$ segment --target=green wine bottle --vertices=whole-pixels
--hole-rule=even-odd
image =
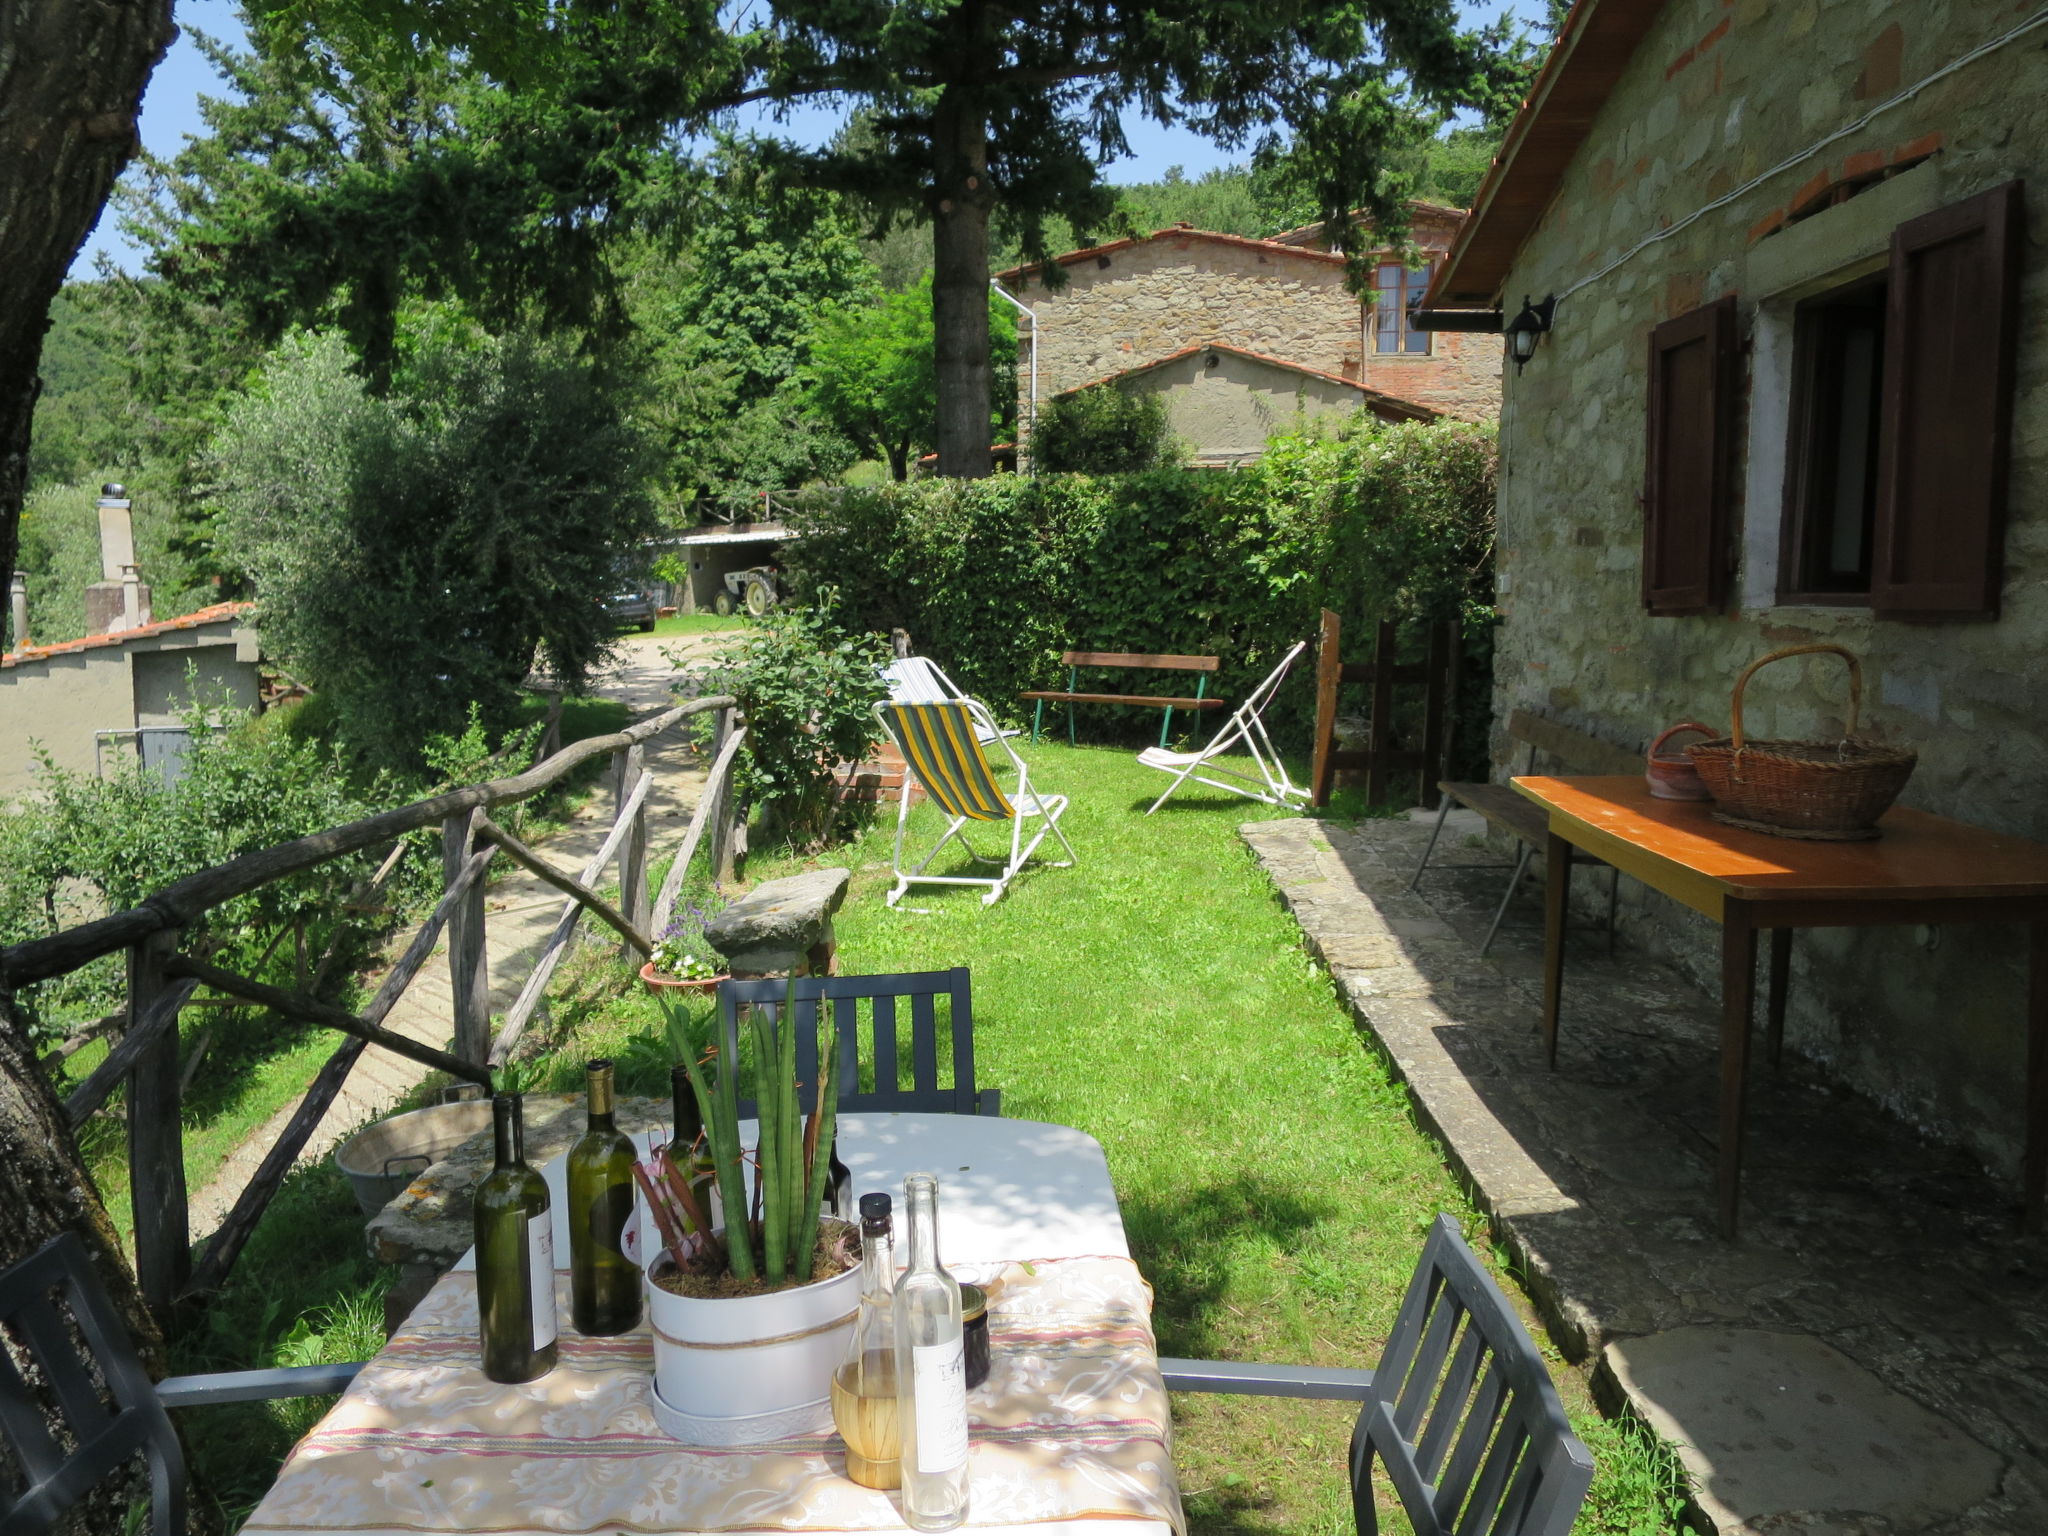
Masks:
[[[505,1383],[529,1382],[553,1369],[557,1356],[551,1200],[544,1180],[523,1161],[522,1100],[518,1094],[499,1093],[493,1099],[496,1165],[477,1190],[474,1202],[477,1284],[483,1370],[490,1380]]]
[[[631,1330],[640,1321],[642,1305],[641,1271],[628,1238],[635,1218],[634,1144],[615,1127],[613,1064],[608,1058],[591,1061],[587,1068],[587,1131],[568,1155],[567,1174],[573,1326],[591,1336],[617,1335]]]

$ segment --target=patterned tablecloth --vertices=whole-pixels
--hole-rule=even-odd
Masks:
[[[844,1477],[844,1447],[835,1435],[794,1438],[759,1447],[704,1449],[681,1446],[661,1433],[649,1410],[651,1347],[645,1327],[618,1338],[592,1339],[564,1330],[557,1369],[520,1387],[490,1383],[480,1373],[474,1273],[454,1272],[443,1279],[290,1458],[244,1532],[473,1532],[628,1533],[905,1530],[894,1496],[862,1488]],[[992,1375],[970,1398],[970,1529],[1089,1519],[1147,1520],[1185,1530],[1170,1453],[1170,1418],[1150,1324],[1150,1290],[1126,1257],[1083,1257],[1007,1264],[989,1281]],[[558,1274],[560,1316],[568,1315],[567,1274]]]

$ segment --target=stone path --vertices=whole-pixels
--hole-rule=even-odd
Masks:
[[[563,894],[501,858],[494,866],[487,894],[486,938],[493,1014],[502,1013],[513,1002],[561,914]],[[359,1126],[387,1112],[424,1078],[427,1068],[373,1046],[365,1052],[300,1156],[302,1163],[323,1156]],[[649,744],[645,763],[656,779],[649,800],[650,865],[658,870],[679,840],[696,805],[706,766],[685,750],[686,734],[678,727]],[[660,638],[634,635],[622,640],[620,661],[598,681],[597,692],[628,704],[635,720],[669,706],[676,670],[664,651],[688,658],[716,649],[718,636]],[[217,1228],[298,1106],[294,1098],[225,1160],[216,1176],[190,1199],[190,1232],[195,1243]],[[452,1045],[452,994],[444,947],[422,970],[384,1022],[396,1032],[445,1049]],[[577,873],[598,848],[612,824],[612,793],[600,787],[568,825],[544,844],[550,860]],[[396,938],[388,953],[395,958],[411,935]],[[579,938],[603,926],[587,919]]]
[[[1588,1369],[1602,1402],[1624,1398],[1682,1449],[1702,1512],[1716,1532],[1842,1536],[2039,1536],[2048,1522],[2048,1250],[2017,1235],[2017,1185],[1918,1135],[1789,1057],[1781,1072],[1753,1062],[1741,1237],[1731,1245],[1716,1238],[1710,1183],[1717,1134],[1718,1006],[1670,968],[1626,946],[1612,958],[1598,933],[1573,931],[1557,1071],[1545,1070],[1540,1043],[1540,904],[1532,881],[1485,962],[1476,951],[1506,875],[1497,871],[1425,875],[1421,897],[1406,890],[1428,827],[1371,821],[1350,832],[1305,819],[1248,824],[1242,830],[1351,1006],[1410,1086],[1420,1113],[1522,1264],[1531,1295],[1561,1349]],[[1498,863],[1502,854],[1467,843],[1450,861]]]

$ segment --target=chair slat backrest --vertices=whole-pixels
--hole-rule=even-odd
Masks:
[[[978,1092],[975,1077],[970,971],[963,966],[945,971],[797,979],[795,997],[798,1023],[797,1062],[800,1081],[809,1084],[818,1081],[816,1022],[821,1002],[826,1004],[840,1054],[838,1106],[842,1112],[876,1111],[994,1113],[997,1096]],[[719,986],[722,1060],[737,1060],[739,1011],[744,1005],[763,1009],[776,1026],[790,986],[785,979],[726,981]],[[952,1082],[940,1082],[938,999],[949,1000]],[[859,1083],[862,1003],[868,1004],[874,1087],[864,1090]],[[899,1086],[901,999],[909,1001],[911,1087]],[[755,1100],[741,1100],[742,1117],[755,1114]]]
[[[1377,1455],[1419,1536],[1564,1536],[1592,1479],[1592,1458],[1570,1429],[1538,1350],[1449,1217],[1440,1215],[1430,1233],[1352,1439],[1352,1477],[1358,1529],[1369,1535],[1378,1529],[1371,1496],[1371,1462]]]
[[[940,704],[884,703],[876,707],[885,727],[924,790],[948,815],[980,821],[1010,821],[1016,814],[997,782],[981,746],[977,721],[966,701]]]
[[[176,1435],[77,1234],[64,1232],[0,1275],[0,1432],[26,1482],[17,1494],[0,1487],[0,1527],[12,1536],[36,1536],[51,1529],[99,1483],[140,1453],[146,1457],[152,1480],[152,1531],[162,1536],[185,1531],[185,1469]],[[51,1433],[48,1417],[53,1411],[62,1424],[67,1451]],[[34,1381],[21,1368],[32,1362]]]

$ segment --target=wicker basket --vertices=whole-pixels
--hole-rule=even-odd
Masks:
[[[1686,748],[1717,804],[1714,818],[1736,826],[1793,838],[1849,841],[1879,837],[1877,822],[1905,786],[1918,761],[1915,751],[1856,739],[1861,697],[1861,664],[1849,650],[1833,644],[1805,644],[1777,650],[1752,663],[1737,680],[1731,700],[1731,736]],[[1790,656],[1831,652],[1847,662],[1851,681],[1845,735],[1837,741],[1745,740],[1742,709],[1745,686],[1761,667]]]

